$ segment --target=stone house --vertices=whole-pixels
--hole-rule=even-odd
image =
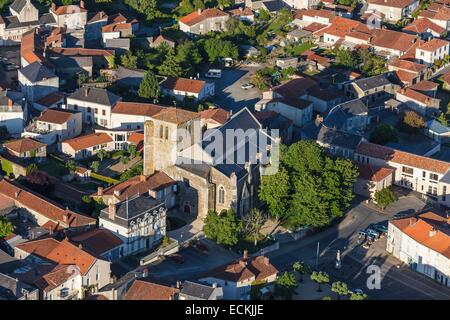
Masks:
[[[21,90],[26,96],[28,101],[33,102],[37,101],[41,98],[46,96],[51,93],[59,91],[59,77],[52,72],[52,71],[42,64],[37,61],[31,64],[30,64],[23,68],[18,71],[18,81],[19,81]]]
[[[226,22],[230,17],[227,13],[215,8],[210,8],[203,10],[199,9],[184,17],[180,18],[179,22],[179,26],[180,30],[188,34],[195,35],[200,35],[205,34],[212,31],[222,31],[226,30]]]
[[[53,16],[55,20],[58,27],[64,27],[70,30],[84,29],[87,22],[87,11],[84,7],[84,2],[83,0],[77,5],[65,5],[57,7],[55,3],[52,2],[50,12]]]
[[[61,142],[61,151],[65,154],[70,155],[73,159],[77,160],[86,158],[91,157],[98,153],[100,149],[101,150],[111,151],[115,149],[114,142],[110,135],[106,133],[95,133],[91,134],[85,135],[79,137],[66,140]]]
[[[11,142],[3,144],[3,146],[7,151],[7,152],[16,157],[21,158],[27,159],[34,158],[40,161],[44,160],[47,157],[46,150],[47,145],[46,145],[36,140],[29,138],[22,138],[24,139],[15,140]]]
[[[410,17],[413,12],[419,5],[419,0],[400,0],[402,1],[394,0],[368,0],[368,10],[375,10],[384,14],[387,21],[396,22],[406,17]]]

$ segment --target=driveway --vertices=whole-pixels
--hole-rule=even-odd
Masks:
[[[247,106],[252,110],[253,110],[255,103],[259,101],[262,96],[260,92],[257,88],[253,88],[245,90],[241,88],[241,85],[249,82],[251,77],[255,72],[264,67],[262,66],[254,67],[247,66],[236,69],[222,69],[222,78],[215,80],[215,90],[216,94],[214,98],[214,103],[223,108],[232,112],[236,112]]]

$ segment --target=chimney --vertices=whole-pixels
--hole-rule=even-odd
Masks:
[[[202,9],[199,8],[197,11],[197,12],[199,16],[202,12]]]
[[[68,215],[69,214],[65,213],[63,215],[63,222],[67,223],[68,219]]]
[[[78,248],[82,250],[83,248],[83,247],[82,243],[79,243],[78,246]]]
[[[181,281],[177,281],[176,283],[176,287],[177,289],[181,289]]]
[[[108,212],[109,216],[108,216],[110,220],[115,220],[116,209],[116,205],[114,203],[110,203],[108,208]]]
[[[269,258],[268,257],[264,257],[263,259],[263,263],[267,266],[269,266]]]
[[[240,260],[239,263],[244,269],[247,265],[247,262],[243,260]]]
[[[12,100],[8,98],[8,109],[11,110],[12,110],[13,106],[13,101]]]
[[[322,122],[323,124],[323,117],[318,114],[316,117],[315,122],[315,123],[317,126],[321,124]]]
[[[217,283],[213,283],[212,286],[213,288],[217,288],[218,284],[217,286]]]
[[[21,189],[20,189],[16,191],[15,194],[15,198],[18,198],[19,194],[20,196]]]
[[[87,97],[89,93],[89,88],[87,87],[85,87],[85,96]]]
[[[246,248],[243,252],[243,259],[248,259],[248,251]]]
[[[430,238],[436,235],[437,232],[435,228],[432,228],[429,232],[429,236]]]
[[[119,190],[114,190],[114,196],[119,197],[120,197],[121,193],[121,191]]]
[[[103,187],[98,187],[97,191],[97,195],[99,196],[103,196],[103,191],[104,191]]]
[[[145,182],[146,180],[146,176],[144,175],[140,175],[140,180],[141,182]]]
[[[51,9],[54,11],[56,11],[56,5],[53,1],[51,4]]]
[[[83,0],[81,0],[79,4],[79,7],[83,9],[85,8],[85,4]]]

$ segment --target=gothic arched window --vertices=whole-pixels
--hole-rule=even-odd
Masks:
[[[220,186],[219,189],[218,197],[218,201],[221,205],[222,204],[225,202],[225,190],[223,186]]]

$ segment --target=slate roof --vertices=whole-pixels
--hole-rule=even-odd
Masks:
[[[9,7],[18,13],[24,8],[27,2],[27,0],[15,0]]]
[[[359,79],[354,82],[362,91],[367,91],[381,86],[390,85],[391,83],[384,74],[380,74],[382,75],[372,76],[374,77],[363,78]]]
[[[20,70],[20,71],[24,77],[25,76],[30,82],[34,83],[42,81],[48,79],[57,77],[53,72],[39,62],[35,62],[21,69]]]
[[[0,300],[6,299],[7,300],[17,300],[21,298],[23,294],[21,289],[25,289],[31,292],[36,289],[32,287],[5,274],[0,273]]]
[[[438,134],[445,134],[450,133],[450,128],[446,126],[445,126],[436,120],[434,119],[427,122],[427,126],[428,130],[432,131]]]
[[[362,115],[368,113],[368,109],[366,105],[359,99],[355,99],[341,104],[332,109],[325,119],[324,122],[325,125],[330,128],[334,128],[340,130],[344,130],[346,126],[347,119],[351,118],[355,116]]]
[[[5,29],[11,29],[20,28],[28,26],[37,26],[39,25],[39,21],[34,21],[20,22],[17,16],[9,16],[7,17],[3,17],[3,19],[5,23]]]
[[[79,100],[80,101],[90,102],[107,106],[112,106],[116,104],[116,102],[120,100],[120,97],[109,91],[105,89],[82,87],[76,91],[67,98]]]
[[[180,294],[192,297],[195,299],[208,300],[214,292],[216,289],[214,287],[202,284],[189,281],[185,281],[182,286],[182,289],[180,290]]]
[[[351,150],[355,150],[360,142],[362,141],[362,137],[360,136],[347,133],[329,128],[323,125],[317,125],[313,122],[312,122],[304,126],[302,133],[310,139],[327,145],[340,147]]]
[[[54,17],[51,13],[43,13],[39,18],[39,24],[45,25],[46,24],[56,24],[56,21]]]

